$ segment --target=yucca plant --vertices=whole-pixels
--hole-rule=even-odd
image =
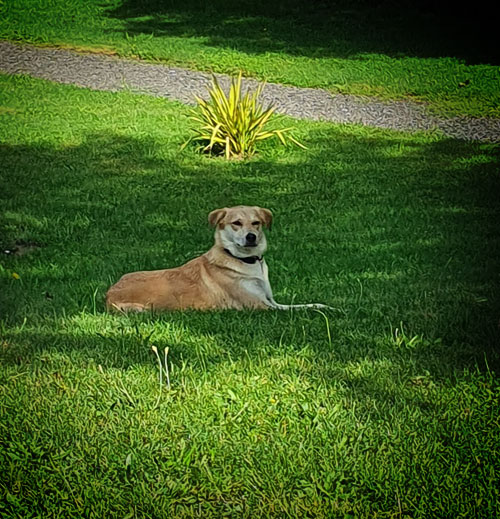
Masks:
[[[196,96],[198,108],[191,110],[191,119],[197,123],[193,129],[194,135],[184,144],[183,148],[193,141],[199,143],[199,150],[217,155],[224,155],[227,159],[251,157],[255,152],[258,142],[271,138],[277,138],[283,145],[287,145],[287,140],[305,149],[305,146],[299,142],[289,133],[293,128],[266,128],[275,110],[275,106],[265,108],[260,104],[258,99],[265,85],[261,83],[253,93],[242,93],[242,76],[241,71],[237,79],[232,79],[228,97],[224,92],[214,75],[212,81],[212,87],[209,91],[210,99],[206,101]]]

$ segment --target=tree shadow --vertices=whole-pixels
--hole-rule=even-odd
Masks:
[[[273,420],[297,421],[297,429],[285,440],[274,432],[258,443],[270,450],[251,450],[248,458],[279,465],[275,441],[294,451],[312,430],[316,457],[330,457],[329,445],[341,446],[352,459],[352,442],[381,452],[385,462],[407,449],[415,456],[401,456],[400,484],[415,488],[415,473],[433,482],[443,477],[443,464],[464,464],[464,477],[452,488],[465,489],[475,454],[468,439],[486,433],[491,446],[496,414],[489,384],[461,385],[466,371],[500,369],[498,346],[500,236],[498,160],[492,146],[420,139],[381,131],[315,125],[305,139],[310,149],[279,157],[265,152],[254,161],[227,163],[183,156],[152,139],[104,133],[89,135],[78,145],[60,147],[48,144],[2,145],[0,248],[19,240],[38,242],[41,247],[21,256],[0,255],[0,361],[5,368],[4,384],[17,398],[6,404],[5,451],[16,453],[16,443],[24,446],[22,457],[10,457],[10,480],[39,475],[41,495],[51,486],[71,483],[75,496],[98,496],[105,506],[116,507],[116,487],[150,485],[150,476],[175,467],[155,463],[167,443],[176,457],[183,440],[196,447],[200,458],[209,457],[211,445],[190,433],[206,415],[206,434],[211,434],[211,419],[225,436],[232,432],[222,421],[223,413],[198,413],[190,407],[171,421],[179,427],[166,429],[164,417],[176,415],[169,402],[197,404],[198,380],[208,380],[207,396],[220,390],[228,416],[239,417],[243,403],[222,395],[232,383],[219,380],[227,373],[273,374],[266,397],[292,379],[301,389],[288,399],[298,411],[277,407]],[[271,207],[275,216],[268,257],[271,279],[278,301],[324,301],[337,309],[329,312],[179,312],[157,315],[107,316],[102,298],[107,287],[126,271],[177,265],[209,248],[213,238],[205,217],[212,208],[239,202]],[[154,344],[160,351],[169,346],[173,389],[160,409],[133,409],[135,398],[156,387],[157,362],[150,348]],[[372,485],[347,466],[332,478],[379,500]],[[144,472],[135,471],[133,483],[125,476],[131,429],[139,438],[133,459],[139,459]],[[424,457],[408,435],[435,439],[441,462]],[[454,420],[461,390],[475,392],[460,428]],[[122,371],[142,368],[136,387],[108,388],[108,380],[128,382]],[[307,426],[320,418],[318,406],[329,413],[336,435]],[[23,499],[34,511],[45,502],[29,493]],[[235,423],[241,441],[248,444],[247,422]],[[298,468],[310,474],[316,460],[301,460]],[[361,436],[365,423],[376,436],[371,443]],[[87,492],[95,484],[101,488],[105,472],[106,494]],[[241,460],[238,452],[220,452],[220,458]],[[183,368],[189,371],[187,390],[180,387]],[[481,466],[494,466],[488,453],[481,454]],[[54,402],[36,400],[41,391],[54,396]],[[192,494],[192,477],[184,492]],[[374,478],[385,486],[384,473]],[[358,459],[364,460],[371,452],[362,451]],[[310,393],[310,406],[300,407]],[[193,475],[201,464],[193,459]],[[96,425],[86,429],[85,419]],[[121,424],[106,427],[107,420]],[[62,499],[60,509],[70,506]]]
[[[39,249],[18,258],[2,254],[3,271],[20,275],[20,279],[10,278],[0,296],[6,324],[17,329],[10,337],[20,339],[21,349],[8,354],[15,364],[34,343],[44,350],[85,350],[102,364],[121,368],[150,361],[150,352],[145,353],[142,335],[133,332],[134,323],[161,327],[168,323],[200,341],[172,343],[160,338],[158,347],[170,346],[178,357],[205,370],[228,360],[256,356],[264,357],[311,347],[318,357],[322,378],[334,380],[338,373],[328,369],[330,355],[346,364],[364,359],[388,358],[399,367],[407,361],[439,378],[473,365],[499,367],[498,349],[500,306],[497,293],[500,244],[497,197],[500,188],[492,146],[477,144],[458,144],[449,140],[426,142],[373,130],[372,136],[360,137],[337,127],[320,126],[308,135],[309,152],[293,152],[288,160],[260,158],[251,162],[191,161],[155,153],[155,141],[110,134],[91,135],[78,146],[59,148],[43,144],[1,147],[6,182],[1,238],[2,250],[18,239],[44,244]],[[120,336],[76,328],[75,333],[62,333],[56,322],[66,316],[101,315],[105,289],[125,272],[176,266],[209,249],[213,240],[205,216],[215,207],[239,203],[258,204],[273,209],[275,216],[268,257],[271,282],[279,302],[324,302],[336,308],[333,312],[274,313],[252,312],[178,313],[117,318],[129,331]],[[43,325],[23,329],[23,318]],[[109,351],[122,352],[110,358]],[[399,341],[403,329],[407,339]],[[47,322],[55,325],[47,332]]]
[[[498,55],[493,40],[494,28],[489,29],[491,23],[487,12],[456,6],[450,9],[429,3],[397,2],[387,0],[374,4],[370,2],[334,2],[326,0],[314,2],[300,0],[274,2],[252,1],[233,3],[222,0],[210,2],[165,0],[124,0],[120,5],[107,11],[108,16],[125,21],[126,34],[135,35],[141,34],[172,37],[203,38],[207,46],[234,49],[253,54],[280,52],[295,56],[352,58],[357,59],[365,53],[380,53],[394,57],[408,56],[429,58],[450,56],[464,59],[471,63],[498,63]]]

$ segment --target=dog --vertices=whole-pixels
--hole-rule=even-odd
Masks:
[[[196,310],[245,309],[272,309],[285,310],[297,308],[330,308],[320,303],[286,305],[277,303],[274,299],[268,277],[268,268],[263,256],[267,246],[264,228],[270,229],[272,221],[272,214],[270,210],[261,207],[237,206],[236,207],[216,209],[208,215],[209,224],[215,228],[215,244],[209,251],[179,267],[170,269],[134,272],[124,275],[117,283],[110,287],[106,295],[106,309],[123,312],[132,311],[152,311],[192,309]]]

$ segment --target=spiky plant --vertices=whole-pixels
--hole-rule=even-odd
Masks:
[[[212,87],[209,91],[210,99],[206,100],[196,97],[198,104],[197,108],[191,110],[191,119],[197,124],[193,129],[194,135],[184,144],[183,148],[193,141],[198,143],[201,151],[216,155],[224,155],[227,159],[236,158],[246,158],[255,154],[257,142],[276,137],[283,145],[287,145],[287,140],[305,149],[305,146],[299,142],[289,133],[293,128],[277,128],[269,129],[267,126],[275,110],[274,105],[264,108],[258,99],[265,85],[261,83],[253,93],[247,91],[243,96],[242,89],[242,76],[241,71],[237,79],[232,79],[228,97],[224,92],[214,75],[212,81]]]

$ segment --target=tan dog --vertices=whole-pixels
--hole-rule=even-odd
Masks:
[[[272,213],[267,209],[258,207],[238,206],[214,210],[209,215],[209,223],[216,228],[214,246],[206,253],[177,268],[162,270],[136,272],[124,275],[119,281],[108,290],[106,298],[107,308],[122,311],[166,310],[191,309],[205,310],[212,309],[233,309],[254,308],[258,309],[325,308],[322,304],[282,305],[274,301],[268,278],[268,268],[262,256],[267,247],[266,238],[262,228],[269,228],[272,221]]]

